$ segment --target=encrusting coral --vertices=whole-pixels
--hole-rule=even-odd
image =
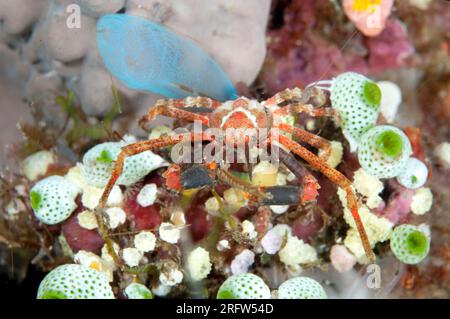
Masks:
[[[350,227],[343,242],[348,261],[345,266],[335,248],[319,249],[316,243],[305,240],[298,236],[300,227],[281,222],[301,208],[291,204],[285,205],[282,212],[277,205],[257,208],[247,188],[241,186],[248,182],[261,187],[289,187],[299,179],[292,171],[292,162],[277,167],[268,162],[259,162],[250,172],[238,166],[231,169],[235,177],[210,189],[204,187],[174,190],[174,185],[184,179],[182,171],[176,183],[173,165],[165,152],[148,150],[126,158],[122,171],[113,188],[108,188],[110,177],[115,174],[116,165],[123,149],[140,141],[128,135],[122,141],[100,143],[90,148],[83,156],[83,162],[67,168],[65,176],[44,177],[30,190],[30,202],[38,219],[49,224],[61,225],[63,237],[74,254],[73,261],[108,281],[108,285],[123,287],[120,296],[146,299],[182,291],[189,282],[206,282],[226,277],[217,292],[217,298],[326,298],[327,294],[319,282],[307,277],[295,277],[286,281],[273,291],[257,274],[262,274],[263,265],[268,263],[284,267],[286,273],[294,275],[323,263],[328,257],[340,272],[349,271],[357,263],[365,265],[368,261],[358,227],[348,206],[347,192],[340,187],[337,192],[344,207],[344,221]],[[355,144],[362,167],[354,172],[352,190],[364,200],[358,211],[371,248],[391,238],[392,252],[405,263],[420,262],[429,250],[415,247],[430,245],[418,239],[409,241],[398,234],[401,228],[373,211],[382,205],[383,179],[396,177],[411,189],[418,188],[426,182],[426,175],[412,156],[412,148],[408,137],[395,126],[377,126],[375,115],[369,123],[357,121],[369,109],[379,113],[380,93],[376,83],[354,73],[347,73],[333,81],[345,83],[341,88],[332,83],[331,104],[337,115],[345,120],[334,123],[348,131]],[[350,95],[352,101],[359,101],[355,111],[347,108],[345,90],[360,92]],[[111,189],[104,210],[99,213],[98,206],[107,189]],[[76,298],[84,297],[56,291],[58,297]],[[153,141],[174,136],[154,136]],[[184,246],[189,235],[191,249]],[[50,297],[50,293],[39,293],[41,297]],[[421,253],[414,261],[410,256]],[[56,279],[49,275],[45,282]],[[401,248],[409,242],[415,242],[405,248]],[[339,166],[341,160],[336,160],[335,166]],[[321,232],[318,228],[312,238]],[[212,294],[217,290],[210,286]]]

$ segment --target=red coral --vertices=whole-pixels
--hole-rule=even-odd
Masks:
[[[62,233],[71,249],[75,253],[81,250],[89,251],[98,254],[103,246],[104,244],[103,240],[99,234],[97,230],[89,230],[84,228],[79,225],[77,215],[84,210],[78,208],[78,211],[74,214],[62,224]]]
[[[137,198],[133,196],[125,201],[124,211],[127,213],[128,219],[132,221],[133,226],[134,230],[140,231],[141,230],[152,230],[156,228],[161,224],[162,220],[160,213],[160,205],[156,204],[151,205],[147,207],[143,207],[138,204],[136,199]]]
[[[346,71],[353,71],[366,74],[368,70],[365,59],[366,51],[362,43],[362,35],[351,35],[345,28],[333,29],[332,37],[329,31],[337,25],[322,24],[336,17],[337,13],[329,1],[319,0],[294,0],[284,9],[284,23],[281,28],[269,31],[268,56],[266,67],[262,74],[263,81],[267,84],[268,92],[272,94],[287,88],[296,86],[301,87],[318,80],[330,78]],[[345,54],[341,49],[345,44]]]
[[[320,189],[319,194],[317,199],[317,203],[320,208],[327,213],[331,213],[332,211],[333,203],[332,198],[337,196],[336,193],[337,195],[336,185],[331,182],[328,178],[318,173],[317,177],[320,187]]]
[[[211,228],[211,222],[208,217],[206,210],[201,206],[197,205],[194,205],[187,209],[185,215],[186,221],[190,226],[189,228],[191,233],[192,239],[195,242],[199,241],[206,237],[209,233]]]
[[[180,173],[181,175],[181,170],[180,166],[176,164],[172,164],[165,172],[163,176],[166,180],[166,185],[168,189],[177,190],[175,191],[180,191],[182,190]]]
[[[313,236],[314,236],[322,229],[323,225],[323,219],[319,210],[314,210],[303,216],[297,219],[292,226],[292,233],[300,239],[306,242],[309,242]]]
[[[306,175],[303,181],[304,183],[303,190],[301,198],[301,202],[302,204],[308,202],[316,200],[316,199],[319,194],[319,192],[320,186],[315,178],[311,175]]]
[[[164,180],[158,172],[154,171],[145,178],[143,183],[141,184],[139,188],[133,189],[132,193],[127,196],[125,203],[123,208],[126,213],[128,218],[132,223],[132,229],[137,231],[144,230],[152,230],[157,228],[162,222],[162,218],[160,213],[160,209],[161,209],[159,204],[154,204],[147,207],[143,207],[138,204],[137,200],[137,196],[142,188],[143,187],[148,184],[156,184],[159,190],[163,186]],[[164,197],[165,192],[159,197]]]

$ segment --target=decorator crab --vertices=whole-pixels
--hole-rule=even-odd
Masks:
[[[321,90],[314,88],[309,88],[304,92],[296,88],[286,90],[275,95],[264,102],[260,102],[243,97],[222,103],[206,97],[189,97],[185,99],[179,99],[159,100],[140,121],[140,125],[144,128],[146,124],[160,115],[191,122],[200,122],[206,127],[221,131],[240,128],[251,129],[265,129],[268,133],[266,139],[260,143],[259,147],[264,144],[277,146],[283,155],[279,157],[289,169],[291,162],[289,158],[291,152],[303,159],[313,168],[319,171],[334,183],[346,192],[347,204],[353,216],[366,254],[370,261],[375,260],[367,235],[358,212],[358,202],[350,181],[341,173],[327,164],[327,160],[331,152],[331,146],[329,141],[319,136],[287,123],[284,119],[288,116],[304,112],[313,117],[330,116],[334,117],[338,115],[335,108],[325,107],[323,105],[326,99]],[[207,129],[199,132],[191,132],[160,137],[155,139],[138,142],[123,147],[115,163],[113,171],[104,191],[97,210],[99,217],[106,204],[109,194],[122,172],[126,158],[147,151],[175,145],[184,141],[197,141],[213,143],[217,142],[217,133],[211,134]],[[239,187],[245,191],[262,194],[268,190],[262,187],[256,187],[238,180],[231,175],[221,163],[208,163],[217,170],[217,176],[221,177],[234,187]],[[237,146],[250,141],[238,134],[225,135],[224,144]],[[303,183],[316,183],[313,176],[303,171]],[[319,156],[302,146],[299,142],[305,143],[319,150]]]

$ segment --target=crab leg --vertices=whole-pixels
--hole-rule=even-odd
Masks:
[[[107,200],[112,189],[123,170],[125,160],[128,156],[132,156],[155,148],[158,148],[173,145],[188,140],[196,141],[197,140],[212,140],[212,137],[203,133],[197,134],[189,133],[172,136],[161,137],[156,139],[139,142],[125,146],[119,154],[115,163],[112,174],[107,184],[97,207],[95,211],[99,225],[99,232],[103,239],[107,245],[109,253],[112,255],[115,262],[120,264],[119,259],[113,247],[113,243],[108,236],[108,232],[103,225],[102,221],[103,215],[103,209],[105,208]]]
[[[189,97],[185,99],[161,99],[157,101],[154,107],[150,108],[147,114],[140,119],[139,124],[145,130],[145,124],[151,121],[158,115],[162,115],[178,119],[188,120],[192,122],[197,121],[201,121],[204,125],[209,126],[209,121],[208,117],[197,113],[202,112],[209,112],[218,107],[222,103],[205,97]],[[188,109],[193,108],[193,112],[184,109]]]
[[[264,104],[266,107],[279,106],[284,103],[290,101],[294,100],[301,101],[305,100],[305,95],[304,97],[303,92],[300,88],[296,87],[292,89],[286,89],[276,94],[270,98],[265,101]]]
[[[288,89],[278,93],[264,102],[264,106],[270,108],[274,106],[278,106],[279,108],[274,110],[273,113],[275,115],[286,115],[293,112],[296,113],[305,113],[313,117],[321,117],[325,116],[334,117],[339,114],[333,109],[329,107],[315,107],[307,102],[309,98],[302,90],[298,88]],[[280,106],[285,103],[287,103],[287,105],[283,107]]]
[[[282,148],[275,145],[272,145],[276,147],[275,151],[276,151],[281,162],[298,178],[300,185],[300,191],[299,195],[300,203],[304,204],[304,203],[315,200],[318,195],[318,190],[320,187],[316,179],[291,153],[286,151]]]
[[[128,145],[122,148],[122,150],[119,154],[115,163],[112,174],[106,186],[99,203],[99,208],[104,208],[110,193],[117,180],[120,176],[123,170],[124,164],[126,158],[152,149],[164,147],[176,144],[187,140],[198,141],[211,141],[212,137],[204,133],[200,133],[196,134],[192,133],[187,133],[183,134],[179,134],[174,136],[169,136],[161,137],[156,139],[139,142]]]
[[[313,117],[334,117],[338,116],[339,113],[334,109],[330,107],[314,107],[310,104],[294,103],[296,104],[291,104],[286,107],[290,112],[297,113],[305,113]]]
[[[180,108],[199,108],[200,110],[205,109],[210,109],[214,110],[215,109],[223,103],[207,97],[203,97],[199,96],[200,97],[188,97],[184,99],[174,99],[162,100],[165,101],[170,106]]]
[[[371,262],[375,262],[375,256],[372,250],[365,230],[359,215],[356,197],[351,187],[351,182],[340,172],[332,168],[322,159],[318,157],[302,146],[283,135],[278,135],[278,142],[280,143],[299,156],[322,173],[334,183],[340,187],[346,192],[347,198],[347,204],[355,221],[366,255]]]
[[[319,157],[326,161],[331,154],[331,145],[329,141],[317,135],[311,133],[302,129],[295,127],[285,123],[281,123],[275,127],[283,131],[291,134],[300,140],[307,143],[312,146],[322,150],[324,152]]]
[[[288,105],[284,107],[281,107],[273,111],[273,115],[277,115],[281,116],[286,115],[293,113],[305,113],[312,117],[336,117],[340,114],[336,110],[330,107],[314,107],[313,105],[309,104],[298,103],[294,103]]]

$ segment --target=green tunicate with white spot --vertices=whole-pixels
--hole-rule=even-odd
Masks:
[[[402,224],[404,225],[397,226],[393,231],[390,241],[390,246],[392,251],[398,260],[406,264],[418,264],[427,256],[430,248],[430,240],[428,236],[418,228],[412,225]]]
[[[39,287],[37,295],[37,299],[114,299],[114,294],[105,275],[98,271],[78,264],[66,264],[53,269],[42,281]]]
[[[83,174],[89,184],[100,188],[105,187],[112,174],[115,162],[123,147],[127,145],[125,142],[106,142],[95,146],[86,153],[83,158]],[[164,160],[159,156],[150,151],[146,151],[129,157],[126,157],[122,173],[118,179],[117,184],[127,186],[133,185],[155,169],[164,166]]]
[[[256,275],[249,273],[245,273],[247,274],[234,275],[225,280],[219,289],[217,295],[217,299],[270,299],[271,297],[270,289],[261,278]]]
[[[393,126],[387,125],[381,125],[371,129],[362,136],[360,142],[358,150],[358,157],[361,167],[370,174],[378,178],[392,178],[398,176],[403,172],[408,159],[412,153],[412,148],[409,140],[405,134],[399,129]]]
[[[377,84],[364,76],[360,74],[352,72],[346,72],[336,77],[332,82],[330,99],[333,108],[339,111],[343,122],[342,125],[343,133],[352,144],[356,144],[360,141],[361,136],[376,124],[380,109],[381,97],[381,91]]]
[[[126,287],[126,288],[124,292],[128,299],[153,299],[153,295],[151,291],[145,286],[141,284],[137,283],[133,283]]]
[[[415,189],[422,187],[426,183],[428,175],[428,169],[426,165],[421,161],[415,158],[411,157],[407,161],[403,170],[403,172],[399,175],[397,177],[398,182],[406,188]]]
[[[278,298],[281,299],[328,299],[325,291],[319,282],[311,278],[305,277],[296,277],[288,280],[281,284],[278,290]]]
[[[81,190],[75,185],[66,179],[60,176],[50,176],[38,182],[30,191],[30,202],[35,215],[40,221],[46,224],[51,225],[57,224],[69,218],[70,216],[77,207],[75,200]]]

